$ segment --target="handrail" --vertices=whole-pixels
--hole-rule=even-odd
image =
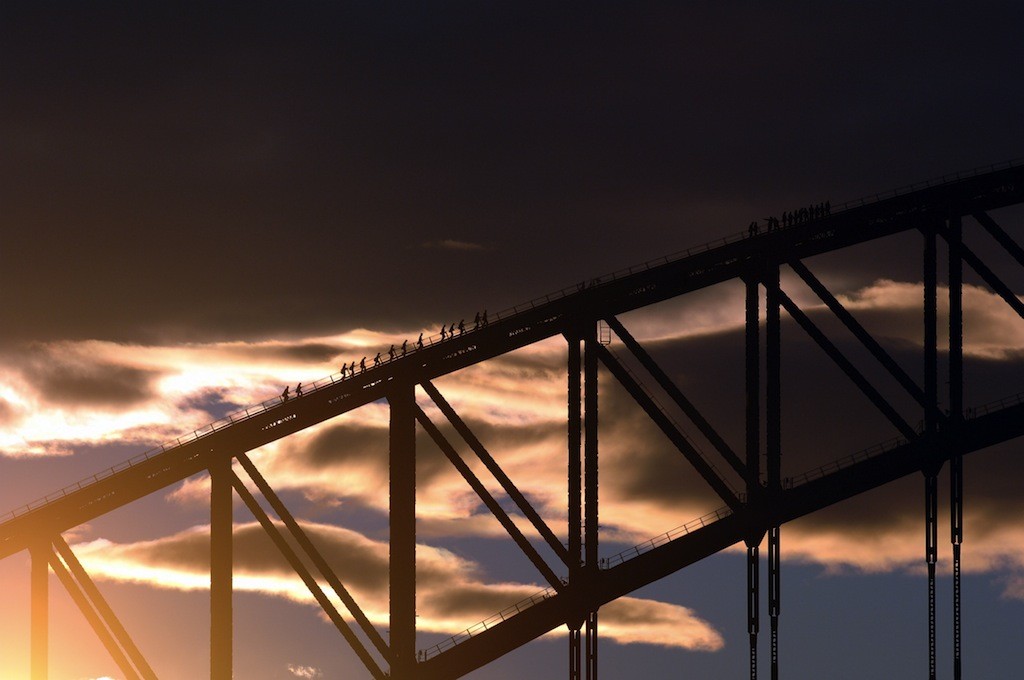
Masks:
[[[250,419],[286,402],[283,397],[275,397],[241,409],[169,442],[163,443],[131,458],[28,503],[0,516],[0,526],[74,492],[88,487],[121,471],[142,463],[173,449],[201,438],[236,423]],[[604,285],[633,274],[669,264],[743,240],[750,237],[747,232],[739,232],[579,283],[497,312],[493,319],[504,320],[551,302],[595,287]],[[988,172],[1016,167],[1024,163],[1024,158],[975,168],[919,183],[907,185],[886,193],[869,196],[840,205],[830,216],[842,211],[862,206],[929,187],[952,183]],[[344,376],[337,372],[308,384],[303,394],[308,394],[341,381],[355,378],[355,373]],[[423,349],[448,341],[437,334],[424,338]],[[490,323],[475,325],[458,333],[458,337],[485,328]],[[381,366],[402,358],[407,355],[397,354],[393,360],[390,356],[382,357]],[[415,344],[406,354],[413,354],[421,349]],[[376,365],[358,374],[375,370]],[[795,228],[791,226],[779,230]]]
[[[449,648],[453,647],[496,624],[506,620],[507,618],[551,597],[556,593],[555,589],[550,586],[514,604],[454,635],[437,644],[418,652],[418,661],[424,661],[436,655]],[[568,584],[564,579],[562,584]]]
[[[608,569],[639,556],[667,543],[732,515],[734,511],[729,506],[724,506],[609,557],[599,559],[599,569]],[[433,646],[419,652],[419,660],[424,661],[466,640],[532,605],[552,597],[555,593],[554,588],[549,587],[456,634]],[[907,443],[908,439],[897,437],[866,448],[794,477],[785,478],[782,483],[784,488],[789,489],[839,471],[854,463],[863,461]],[[971,419],[1024,403],[1024,392],[965,410],[965,419]],[[741,501],[746,502],[745,494],[741,494]]]
[[[898,436],[891,439],[873,445],[844,457],[794,476],[783,479],[782,484],[783,488],[789,489],[823,477],[829,474],[889,451],[910,442],[906,437]],[[964,416],[965,420],[969,420],[1010,407],[1024,403],[1024,391],[1010,396],[991,401],[976,407],[965,407]]]

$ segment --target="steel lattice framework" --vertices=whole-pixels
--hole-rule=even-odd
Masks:
[[[569,678],[596,680],[598,672],[598,612],[603,605],[741,541],[747,545],[750,676],[757,678],[760,615],[759,546],[767,535],[771,678],[779,677],[777,636],[780,606],[780,527],[787,522],[914,473],[924,473],[929,598],[929,674],[935,678],[935,573],[938,537],[937,485],[941,470],[949,463],[953,560],[953,677],[960,679],[960,545],[962,541],[963,455],[1024,434],[1024,402],[1018,398],[966,412],[963,400],[963,262],[1024,319],[1024,303],[962,240],[964,217],[973,219],[1024,268],[1024,251],[987,213],[1024,202],[1024,167],[1011,164],[892,194],[770,231],[731,238],[580,285],[515,308],[456,336],[429,339],[423,346],[364,371],[317,381],[299,398],[267,401],[10,514],[0,525],[0,559],[28,549],[31,556],[32,621],[31,656],[33,678],[46,678],[48,571],[52,569],[127,677],[157,677],[63,538],[61,533],[205,470],[211,476],[211,679],[232,676],[232,496],[247,506],[373,677],[436,680],[459,677],[558,627],[570,628]],[[251,450],[384,398],[390,406],[390,640],[374,627],[298,523],[246,454]],[[544,593],[503,613],[481,629],[428,650],[416,650],[416,424],[431,437],[551,587]],[[562,542],[431,381],[556,335],[567,340],[568,542]],[[598,559],[598,365],[625,388],[725,504],[724,508],[625,556]],[[621,314],[730,280],[742,280],[746,290],[745,345],[745,450],[734,451],[616,317]],[[781,316],[783,309],[894,427],[899,436],[885,445],[799,478],[781,477]],[[923,235],[924,386],[917,384],[803,263],[809,257],[912,230]],[[921,409],[908,421],[795,303],[780,286],[780,269],[796,273]],[[417,388],[427,396],[509,496],[559,562],[550,566],[415,400]],[[633,373],[602,343],[602,332],[613,331],[631,357],[697,428],[746,487],[740,493],[686,437]],[[949,291],[948,412],[939,408],[937,239],[947,242]],[[237,474],[242,470],[278,516],[273,521]],[[344,617],[318,584],[327,582],[348,611]]]

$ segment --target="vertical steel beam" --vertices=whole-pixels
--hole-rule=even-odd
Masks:
[[[936,443],[938,395],[937,380],[937,287],[936,234],[934,228],[926,228],[924,232],[923,282],[924,288],[924,378],[927,406],[924,411],[925,435],[933,448]],[[939,466],[937,452],[933,450],[926,453],[933,459],[926,462],[924,469],[925,478],[926,560],[928,576],[928,646],[929,680],[936,680],[936,607],[935,603],[937,548],[937,474]]]
[[[49,544],[41,541],[30,549],[31,564],[30,569],[31,613],[31,680],[48,680],[48,614],[49,558],[51,551]]]
[[[584,479],[584,541],[586,578],[588,582],[596,582],[598,566],[599,528],[598,401],[598,354],[603,347],[598,342],[596,323],[592,322],[587,326],[584,338]],[[598,621],[596,609],[588,613],[586,621],[586,680],[596,680]]]
[[[585,551],[584,562],[589,572],[594,573],[598,566],[598,531],[599,523],[598,486],[598,356],[600,349],[596,334],[596,324],[592,324],[587,327],[584,346],[584,486],[584,545]]]
[[[759,547],[755,545],[747,545],[747,594],[748,632],[750,648],[750,680],[757,680],[757,644],[759,629],[759,572],[760,568],[759,559]]]
[[[752,511],[761,511],[760,456],[760,324],[759,316],[760,298],[759,282],[755,279],[749,279],[745,281],[746,290],[745,305],[745,364],[746,386],[745,398],[746,452],[746,476],[747,502]],[[750,648],[750,680],[757,680],[757,642],[759,630],[759,543],[764,531],[751,526],[746,537],[747,549],[747,594],[748,632]]]
[[[962,222],[959,215],[952,215],[949,221],[948,238],[949,334],[949,394],[950,412],[949,417],[950,437],[950,503],[951,539],[953,558],[953,680],[961,680],[961,546],[963,538],[963,475],[960,439],[963,414],[963,341],[962,268]]]
[[[781,584],[780,571],[780,526],[772,525],[768,531],[768,585],[769,615],[771,623],[771,647],[770,651],[771,663],[771,680],[778,680],[779,676],[778,651],[778,629],[780,610],[780,588]]]
[[[582,579],[583,549],[583,530],[582,443],[583,439],[582,418],[583,410],[581,373],[582,369],[582,357],[580,337],[575,329],[568,335],[567,382],[568,442],[567,473],[568,517],[567,528],[569,551],[569,579],[571,584],[578,584]],[[569,680],[581,680],[581,660],[582,650],[580,630],[583,623],[580,619],[569,622]]]
[[[589,612],[586,622],[586,680],[598,680],[598,613],[596,610]]]
[[[581,370],[582,358],[579,336],[574,334],[568,341],[567,381],[568,439],[567,484],[568,502],[568,535],[570,580],[574,580],[583,561],[582,544],[582,396]]]
[[[211,519],[210,542],[210,680],[231,680],[233,673],[233,608],[232,604],[233,580],[233,563],[231,458],[224,457],[210,465],[211,489],[210,511]]]
[[[780,316],[781,296],[778,264],[774,264],[765,272],[766,302],[766,341],[765,345],[766,395],[765,418],[767,480],[770,503],[769,510],[768,554],[769,570],[769,607],[771,646],[771,680],[778,680],[778,631],[780,607],[779,574],[779,529],[776,516],[776,507],[781,495],[781,321]]]
[[[388,397],[390,408],[390,454],[389,458],[390,480],[390,543],[389,566],[390,600],[390,647],[392,655],[391,677],[404,680],[413,676],[416,660],[416,512],[415,385],[397,387]]]
[[[746,284],[745,335],[745,363],[746,385],[745,399],[746,411],[746,444],[747,482],[748,494],[760,487],[760,328],[759,312],[760,300],[759,283],[755,280],[748,280]]]
[[[575,628],[569,628],[569,680],[581,680],[581,635],[579,627]]]

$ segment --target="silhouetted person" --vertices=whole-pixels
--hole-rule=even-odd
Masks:
[[[289,390],[289,386],[286,386],[283,391],[281,397],[283,401],[283,402],[287,402],[289,400],[290,394]]]
[[[391,344],[391,345],[388,351],[389,356],[389,360],[394,360],[396,356],[396,350],[394,344]]]
[[[341,379],[345,379],[347,372],[347,364],[343,364],[341,367],[340,371],[340,375]]]
[[[366,361],[366,357],[364,356],[360,361],[360,371],[363,372],[366,370],[366,366],[365,361]]]
[[[381,363],[381,354],[379,351],[374,358],[374,365],[375,367],[380,365]]]
[[[300,397],[303,395],[302,388],[302,384],[301,382],[297,384],[296,391],[296,397]]]
[[[458,325],[459,335],[460,335],[464,334],[465,330],[465,326],[464,319],[461,319]]]
[[[474,320],[474,330],[478,329],[480,326],[480,313],[476,312]]]
[[[355,375],[356,363],[357,362],[353,361],[350,368],[350,376],[354,376]]]
[[[488,323],[488,317],[486,308],[483,312],[482,317],[482,323],[485,327]]]
[[[418,349],[422,349],[424,348],[423,337],[423,333],[421,332],[417,341],[417,345]]]
[[[406,356],[407,352],[407,340],[403,340],[403,342],[401,346],[401,354],[403,357]]]
[[[455,327],[455,323],[452,323],[449,329],[449,336],[453,338],[454,336]]]
[[[447,337],[447,335],[446,326],[442,324],[440,332],[441,336],[441,340],[444,341]]]
[[[751,221],[748,227],[748,237],[752,237],[758,234],[758,225],[756,221]]]

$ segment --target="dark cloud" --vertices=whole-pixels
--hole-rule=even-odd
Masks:
[[[458,251],[476,251],[483,250],[484,246],[480,244],[453,239],[442,239],[444,240],[424,243],[423,247],[429,249],[440,249]]]
[[[410,6],[174,7],[15,3],[4,4],[0,61],[3,226],[8,251],[19,253],[0,273],[0,297],[16,324],[5,324],[3,338],[237,338],[357,327],[396,328],[427,324],[485,307],[496,309],[594,275],[736,230],[753,218],[814,200],[852,197],[1018,154],[1023,95],[1005,83],[1021,79],[1020,7],[936,7],[917,3],[820,7],[803,2],[779,8],[636,4],[581,9],[547,4]],[[442,242],[456,234],[460,243],[489,245],[470,252],[400,246]]]
[[[22,369],[23,377],[39,394],[50,405],[77,407],[121,408],[145,402],[157,395],[153,383],[163,374],[159,371],[101,362],[94,363],[73,359],[65,361],[53,354],[30,363]]]

